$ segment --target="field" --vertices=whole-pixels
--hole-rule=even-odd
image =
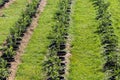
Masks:
[[[9,0],[3,1],[5,0],[0,0],[0,80],[120,80],[120,22],[120,0]]]

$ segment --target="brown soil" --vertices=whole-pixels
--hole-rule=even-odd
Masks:
[[[66,67],[66,74],[64,75],[68,76],[69,74],[69,70],[70,58],[72,56],[70,52],[71,46],[70,44],[71,40],[69,36],[68,37],[66,45],[67,54],[65,56],[66,61],[65,62],[67,66]],[[65,79],[67,80],[67,78]]]
[[[16,53],[18,53],[14,56],[15,60],[14,62],[11,62],[11,68],[9,69],[11,72],[11,73],[8,78],[7,80],[14,80],[15,78],[18,66],[21,62],[21,57],[24,52],[24,50],[26,47],[33,33],[35,28],[37,27],[39,18],[41,13],[42,13],[47,2],[47,0],[41,0],[39,7],[37,11],[38,13],[37,12],[36,17],[33,18],[33,21],[30,26],[27,30],[27,31],[24,36],[21,42],[21,46],[20,44],[19,49]]]
[[[70,62],[70,58],[72,55],[70,51],[71,51],[71,44],[70,46],[72,39],[71,41],[71,37],[69,36],[67,36],[67,41],[66,46],[67,54],[65,56],[66,69],[66,75],[65,73],[66,78],[65,76],[66,79],[64,80],[68,80],[67,77],[69,76],[69,72],[70,66],[69,68]],[[71,6],[72,8],[72,5]]]

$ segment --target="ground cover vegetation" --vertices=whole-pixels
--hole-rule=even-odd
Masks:
[[[23,50],[24,54],[22,54],[21,59],[21,63],[18,63],[18,68],[15,74],[16,74],[15,80],[72,80],[120,80],[120,53],[119,55],[120,49],[120,22],[119,10],[120,0],[29,0],[31,1],[23,0],[17,0],[11,5],[7,8],[1,8],[10,0],[0,0],[0,5],[1,9],[0,14],[0,44],[0,80],[7,80],[7,79],[12,71],[8,70],[11,68],[11,63],[15,61],[15,56],[19,50],[22,43],[23,38],[26,34],[31,25],[39,7],[41,2],[46,3],[45,10],[41,11],[39,16],[38,23],[33,26],[37,26],[35,29],[31,29],[33,33],[30,40],[27,41],[28,44],[25,50]],[[39,9],[44,9],[43,7]],[[69,53],[70,61],[68,55]]]
[[[46,71],[47,80],[59,80],[63,79],[64,80],[65,78],[65,74],[66,64],[64,60],[65,60],[65,56],[67,53],[66,49],[65,51],[66,45],[66,41],[68,34],[68,30],[70,23],[70,18],[71,8],[72,0],[61,0],[59,3],[58,9],[56,13],[54,18],[56,22],[56,23],[53,27],[53,29],[49,36],[48,35],[48,39],[50,39],[50,42],[48,54],[47,53],[46,59],[43,65],[44,66],[44,70]]]
[[[8,72],[9,72],[7,68],[9,67],[7,66],[11,64],[8,63],[14,60],[14,56],[16,53],[15,51],[19,48],[20,42],[20,41],[24,35],[24,34],[29,26],[32,20],[32,17],[35,16],[36,11],[39,4],[40,0],[32,0],[32,3],[28,4],[26,7],[26,9],[22,14],[20,18],[10,30],[10,33],[6,41],[6,45],[3,47],[2,51],[3,53],[1,57],[0,57],[2,62],[0,63],[2,64],[0,70],[2,72],[0,72],[2,76],[0,76],[0,79],[4,79],[8,76]]]

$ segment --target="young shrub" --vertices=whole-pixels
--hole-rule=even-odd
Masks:
[[[7,68],[7,62],[1,58],[0,59],[0,80],[4,80],[7,76],[8,77],[9,72]]]

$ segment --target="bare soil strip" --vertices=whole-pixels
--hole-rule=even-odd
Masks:
[[[66,62],[65,60],[66,66],[66,74],[64,75],[69,76],[69,70],[70,58],[72,56],[70,52],[71,46],[70,44],[71,40],[69,35],[67,41],[66,45],[67,55],[66,53],[65,58]],[[65,79],[67,80],[67,78]]]
[[[69,72],[70,67],[69,69],[70,61],[70,57],[72,56],[71,51],[71,36],[69,34],[67,37],[66,47],[67,53],[65,56],[65,61],[66,65],[65,74],[66,72],[65,77],[66,75],[65,80],[68,80]],[[73,1],[70,2],[72,2],[71,7],[71,11],[72,13],[72,9]],[[71,19],[70,22],[71,24]],[[71,14],[70,15],[71,17]],[[70,25],[69,24],[69,26],[70,26]]]
[[[27,31],[24,35],[23,39],[22,39],[20,47],[19,45],[19,50],[15,52],[18,53],[14,56],[15,60],[14,62],[11,62],[11,68],[9,69],[11,72],[11,73],[8,78],[7,80],[14,80],[15,78],[18,66],[21,62],[21,57],[24,52],[25,47],[26,48],[29,41],[33,33],[35,28],[37,27],[39,18],[41,13],[43,12],[45,5],[46,7],[47,0],[41,0],[40,4],[37,10],[36,17],[34,17],[30,26],[27,30]]]

